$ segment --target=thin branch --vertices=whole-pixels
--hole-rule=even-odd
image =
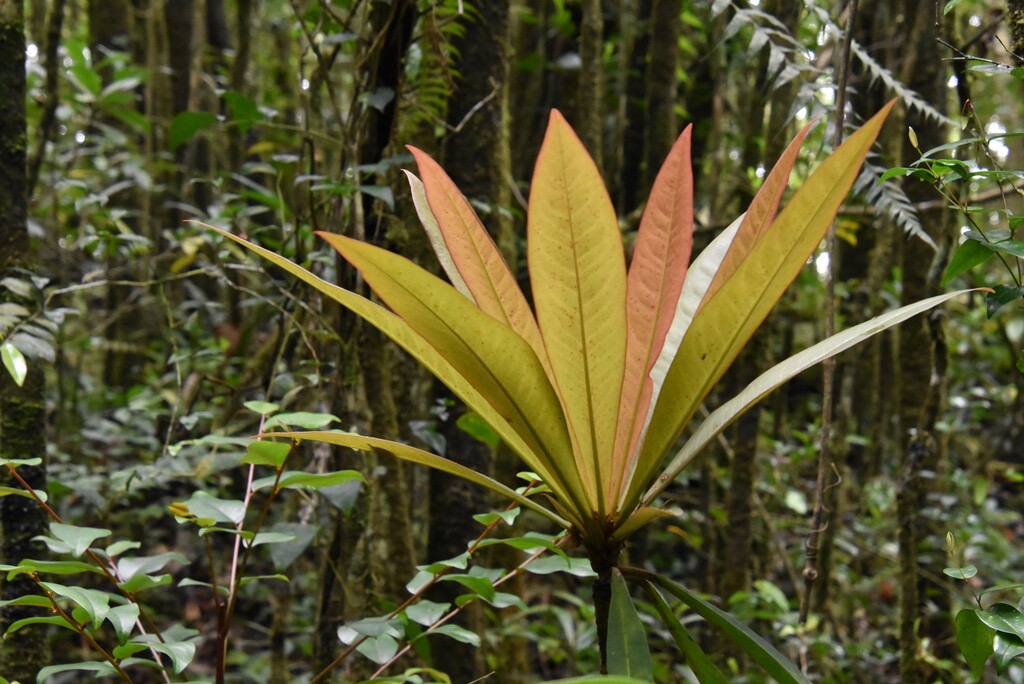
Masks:
[[[810,609],[812,587],[818,576],[818,557],[820,536],[827,522],[826,498],[828,489],[827,482],[830,465],[830,442],[833,417],[835,361],[831,356],[823,362],[822,424],[821,428],[815,502],[811,526],[806,545],[806,559],[803,571],[804,590],[799,613],[799,625],[805,625]],[[857,12],[857,0],[850,0],[847,10],[847,20],[839,62],[839,72],[837,88],[835,137],[833,147],[838,148],[842,142],[849,75],[849,68],[854,20]],[[836,248],[835,221],[829,227],[826,241],[829,265],[825,278],[825,339],[832,337],[835,329],[835,296]]]

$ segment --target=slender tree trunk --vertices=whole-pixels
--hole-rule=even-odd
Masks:
[[[22,2],[18,0],[0,0],[0,91],[5,95],[0,101],[0,277],[22,278],[28,261],[25,97],[26,93],[24,19]],[[5,368],[0,368],[0,457],[12,459],[45,458],[44,381],[39,359],[29,359],[30,370],[22,386],[16,385]],[[6,563],[16,564],[22,558],[39,558],[45,554],[45,547],[33,538],[47,531],[47,521],[33,500],[18,496],[0,497],[0,555]],[[0,670],[9,680],[34,681],[38,672],[49,660],[46,632],[41,626],[31,626],[3,639],[0,649]],[[2,583],[2,599],[7,600],[37,592],[35,584],[26,574]],[[38,609],[8,606],[0,609],[0,633],[4,633],[15,621],[38,613]],[[45,490],[45,466],[20,468],[19,473],[34,488]],[[0,482],[6,486],[19,487],[5,472]],[[5,297],[9,290],[0,288],[0,297]],[[33,302],[20,302],[33,307]]]
[[[599,167],[603,169],[603,120],[604,112],[603,101],[604,97],[603,78],[604,68],[602,63],[603,49],[603,13],[601,0],[582,0],[582,19],[580,27],[580,56],[582,63],[577,101],[578,113],[577,133]]]
[[[480,3],[465,24],[464,32],[454,43],[458,77],[448,104],[448,132],[444,141],[444,168],[463,193],[475,203],[486,228],[514,270],[517,262],[517,243],[511,219],[510,160],[508,92],[509,66],[508,56],[509,8],[508,3]],[[472,517],[497,505],[484,491],[444,472],[429,472],[431,513],[428,540],[428,560],[433,561],[461,554],[477,526]],[[503,680],[511,684],[523,680],[528,664],[524,644],[509,639],[495,652],[455,642],[438,654],[436,662],[455,681],[471,681],[487,674],[486,657],[498,659]],[[495,451],[469,437],[454,424],[463,413],[457,402],[445,424],[448,458],[494,477],[498,458],[515,459],[507,450]],[[480,634],[486,626],[481,605],[472,605],[462,617],[462,625]],[[463,590],[451,583],[441,583],[431,599],[452,602]]]
[[[1010,28],[1012,41],[1011,45],[1011,49],[1016,56],[1019,62],[1024,61],[1024,0],[1007,0],[1008,15],[1007,24]]]

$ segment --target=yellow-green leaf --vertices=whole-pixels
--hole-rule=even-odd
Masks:
[[[635,450],[653,395],[654,383],[651,373],[673,321],[687,271],[693,240],[693,182],[690,153],[691,128],[687,127],[671,149],[654,182],[640,225],[627,279],[627,342],[624,373],[609,490],[618,496],[632,472]],[[608,503],[610,509],[619,502],[613,500]]]
[[[492,405],[492,398],[484,396],[469,379],[420,335],[411,329],[407,323],[393,313],[362,297],[321,279],[302,267],[271,251],[247,241],[240,237],[210,226],[206,227],[240,244],[315,288],[374,326],[413,356],[458,396],[468,406],[478,413],[526,463],[535,462],[539,453],[527,443],[510,421],[505,412]],[[557,493],[563,490],[552,487]]]
[[[566,120],[554,110],[538,157],[531,185],[528,214],[528,263],[537,318],[552,371],[554,383],[569,423],[578,468],[599,518],[605,513],[605,485],[609,475],[624,366],[626,339],[625,293],[626,281],[624,253],[615,212],[597,168]]]
[[[489,477],[443,457],[397,442],[338,431],[312,431],[304,432],[273,433],[269,436],[323,442],[362,451],[389,455],[399,459],[442,471],[493,491],[504,497],[511,499],[549,519],[564,528],[569,527],[569,522],[529,498],[522,496],[514,490]]]
[[[528,445],[529,451],[521,456],[528,467],[534,469],[551,488],[568,500],[582,504],[583,490],[572,460],[569,440],[558,399],[537,356],[526,342],[504,323],[483,312],[450,285],[403,257],[372,245],[339,235],[321,233],[323,237],[362,273],[365,280],[383,301],[438,352],[491,403]]]

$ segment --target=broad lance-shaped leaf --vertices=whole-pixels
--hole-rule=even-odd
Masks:
[[[624,252],[615,212],[599,172],[582,143],[560,113],[553,111],[537,160],[530,191],[527,234],[528,265],[537,318],[552,371],[554,384],[568,422],[578,468],[594,511],[604,518],[605,489],[613,451],[626,344],[626,278]]]
[[[387,440],[338,431],[310,431],[306,432],[276,432],[264,434],[260,437],[276,437],[323,442],[361,451],[382,454],[442,471],[488,489],[502,496],[513,500],[549,519],[564,528],[569,527],[569,522],[525,496],[489,477],[448,459],[411,446]]]
[[[450,178],[434,160],[417,148],[409,146],[422,177],[422,181],[407,173],[413,189],[414,203],[434,250],[453,285],[473,300],[481,310],[504,322],[530,344],[547,370],[547,357],[535,317],[511,270],[470,204]],[[422,194],[417,192],[417,182],[422,186]]]
[[[632,465],[629,461],[642,430],[654,390],[651,372],[671,326],[686,276],[693,240],[693,182],[690,153],[691,127],[687,127],[671,149],[655,180],[640,224],[633,256],[627,276],[627,340],[624,375],[619,406],[617,430],[608,490],[613,499],[606,502],[606,508],[614,510],[625,481],[632,475]]]
[[[499,435],[527,464],[537,463],[543,453],[538,447],[529,445],[524,437],[508,418],[511,412],[499,402],[495,405],[495,398],[483,395],[468,378],[398,316],[362,297],[321,279],[304,268],[273,252],[220,229],[204,224],[200,224],[236,242],[273,263],[304,282],[312,286],[374,326],[408,352],[493,428]],[[565,500],[571,500],[560,482],[553,478],[546,482],[557,496],[565,496]],[[546,472],[543,463],[539,463],[538,476]]]
[[[949,300],[973,290],[963,290],[940,295],[913,303],[883,314],[838,333],[786,359],[759,376],[738,394],[710,414],[672,459],[662,474],[643,497],[645,504],[651,503],[717,435],[743,413],[770,392],[803,371],[862,342],[872,336]]]
[[[812,173],[729,279],[708,299],[703,302],[688,330],[665,380],[660,400],[654,410],[635,476],[625,500],[627,508],[632,507],[654,477],[663,457],[694,414],[699,404],[722,375],[817,247],[856,177],[863,160],[895,102],[891,102],[856,132]]]
[[[588,497],[574,464],[568,435],[558,399],[539,360],[527,343],[505,324],[482,311],[447,283],[405,258],[376,246],[336,234],[319,234],[360,271],[366,281],[379,297],[495,406],[532,449],[522,458],[546,483],[582,510]]]
[[[682,340],[722,261],[743,219],[743,214],[715,238],[698,256],[689,267],[667,335],[649,373],[652,391],[638,437],[632,449],[626,469],[626,482],[631,482],[635,474],[636,466],[642,452],[645,437],[666,376],[675,358]],[[617,510],[626,510],[625,502],[630,489],[627,485],[620,490]],[[616,536],[621,535],[617,529]]]

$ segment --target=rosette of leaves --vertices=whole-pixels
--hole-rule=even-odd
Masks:
[[[819,245],[893,104],[889,103],[818,167],[779,212],[779,205],[807,128],[787,148],[746,212],[692,261],[693,197],[689,128],[679,137],[655,180],[638,232],[632,261],[627,269],[617,217],[597,167],[568,123],[557,111],[552,112],[531,183],[527,229],[527,255],[533,306],[467,200],[435,161],[411,147],[421,177],[408,174],[415,205],[449,283],[399,255],[344,235],[320,233],[360,274],[387,308],[325,281],[284,258],[236,236],[225,234],[323,292],[374,326],[416,358],[488,424],[546,486],[547,498],[526,498],[498,481],[424,450],[385,439],[342,432],[286,433],[293,438],[315,440],[381,453],[436,468],[485,486],[538,512],[566,530],[568,541],[584,548],[600,580],[609,583],[625,540],[637,529],[665,513],[656,506],[659,494],[721,430],[767,393],[801,371],[955,295],[951,293],[912,304],[842,332],[776,365],[703,420],[680,447],[676,443],[703,401]]]

